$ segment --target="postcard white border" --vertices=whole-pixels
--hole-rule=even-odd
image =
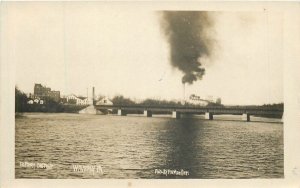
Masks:
[[[192,2],[151,1],[143,2],[139,1],[121,2],[110,2],[106,1],[100,2],[66,2],[1,2],[1,23],[5,22],[6,7],[11,3],[107,3],[118,8],[131,9],[143,8],[153,10],[193,10],[228,11],[262,11],[264,8],[271,11],[282,11],[284,15],[284,51],[283,49],[284,57],[284,103],[285,107],[284,132],[284,179],[203,179],[181,180],[140,180],[132,179],[128,180],[108,179],[101,180],[95,179],[84,180],[72,179],[15,179],[15,167],[14,142],[15,138],[14,119],[14,97],[15,75],[15,64],[7,61],[9,57],[14,55],[14,51],[7,51],[6,48],[9,43],[5,38],[5,30],[2,23],[0,26],[0,44],[1,54],[0,75],[1,79],[0,86],[1,91],[0,100],[0,123],[1,129],[0,134],[1,146],[1,156],[0,187],[6,188],[21,187],[155,187],[161,186],[168,187],[181,187],[185,186],[198,187],[300,187],[300,93],[299,89],[300,81],[299,77],[300,63],[300,6],[299,2],[205,2],[196,1]]]

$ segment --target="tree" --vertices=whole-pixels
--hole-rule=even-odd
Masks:
[[[28,106],[27,103],[28,99],[25,93],[21,92],[16,86],[15,88],[15,112],[23,112],[27,111]]]
[[[121,95],[117,96],[115,96],[112,100],[113,104],[116,105],[132,105],[136,104],[135,102],[128,98],[126,98]]]
[[[180,105],[180,102],[171,101],[163,100],[151,99],[147,99],[143,101],[142,102],[141,104],[143,105],[152,106],[175,106]]]

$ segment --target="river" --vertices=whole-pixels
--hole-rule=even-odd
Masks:
[[[211,178],[284,178],[283,124],[273,119],[267,123],[265,118],[255,118],[256,122],[247,122],[239,121],[238,116],[226,116],[210,120],[205,120],[201,117],[195,118],[188,118],[176,120],[169,117],[151,117],[96,115],[41,113],[28,113],[21,118],[16,118],[15,129],[15,178],[48,178],[52,179],[71,178],[102,178],[145,178],[149,179],[180,178],[206,179]]]

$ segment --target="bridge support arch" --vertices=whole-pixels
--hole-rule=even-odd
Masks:
[[[118,109],[118,114],[117,112],[118,116],[126,116],[126,114],[124,110],[120,109]]]
[[[245,113],[243,114],[242,115],[242,120],[245,121],[250,122],[250,114]]]
[[[213,120],[213,114],[210,112],[206,112],[205,115],[205,119],[209,120]]]
[[[147,117],[152,117],[152,111],[146,110],[144,110],[144,116]]]
[[[172,118],[180,119],[181,116],[180,112],[174,111],[172,111]]]

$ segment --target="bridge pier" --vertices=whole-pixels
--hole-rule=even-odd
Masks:
[[[206,112],[205,115],[205,119],[209,120],[213,120],[213,114],[209,112]]]
[[[118,111],[117,115],[120,116],[126,116],[126,114],[124,110],[120,109],[118,109]]]
[[[181,116],[180,112],[174,111],[172,111],[172,118],[180,119]]]
[[[146,110],[144,110],[144,116],[147,117],[152,117],[152,111]]]
[[[242,116],[242,120],[245,121],[250,122],[250,114],[244,113]]]

